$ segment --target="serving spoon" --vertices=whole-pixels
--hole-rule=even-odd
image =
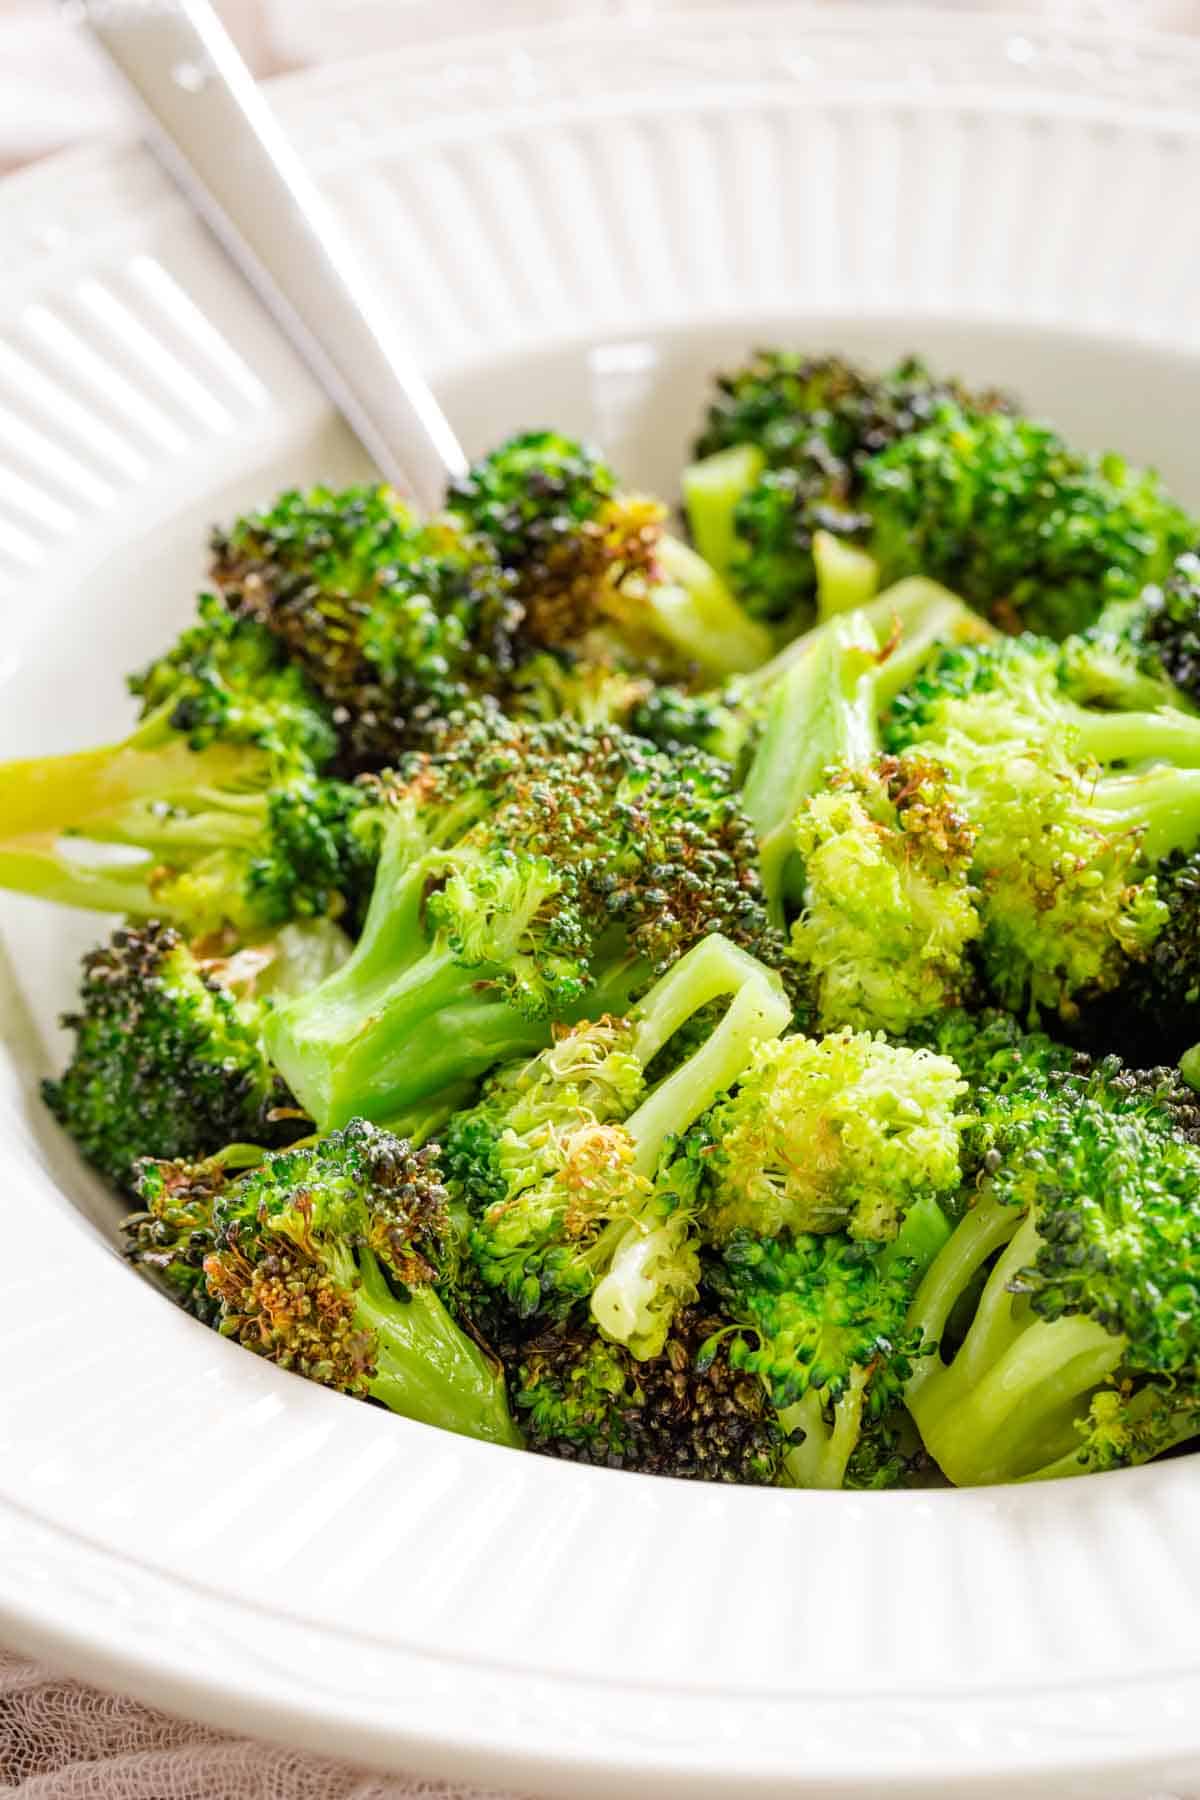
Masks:
[[[442,505],[447,480],[466,471],[466,458],[444,413],[400,340],[384,305],[322,195],[272,114],[266,99],[208,0],[64,0],[67,12],[85,25],[142,107],[150,146],[278,323],[384,477],[432,512]]]

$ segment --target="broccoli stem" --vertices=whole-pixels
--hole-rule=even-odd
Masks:
[[[1010,1242],[1022,1223],[1022,1213],[1016,1206],[1000,1201],[988,1192],[961,1219],[927,1271],[917,1291],[909,1316],[909,1324],[920,1328],[927,1344],[939,1346],[956,1302],[994,1252]],[[931,1356],[920,1363],[908,1386],[910,1402],[942,1366]]]
[[[771,692],[761,738],[742,791],[744,810],[758,832],[764,888],[774,923],[783,925],[788,863],[794,858],[793,825],[802,801],[820,787],[825,770],[832,765],[860,766],[870,761],[877,749],[875,686],[880,648],[865,609],[833,619],[810,653],[791,667]]]
[[[1191,848],[1200,837],[1200,770],[1156,768],[1141,774],[1110,776],[1098,782],[1093,791],[1095,811],[1110,833],[1137,832],[1141,859],[1153,866],[1176,850]]]
[[[785,1469],[795,1487],[811,1490],[833,1490],[841,1488],[850,1459],[859,1440],[869,1372],[856,1367],[850,1373],[846,1387],[832,1405],[832,1425],[825,1418],[825,1398],[819,1390],[811,1389],[799,1400],[780,1412],[780,1422],[786,1433],[803,1432],[802,1440],[790,1448],[785,1457]]]
[[[196,752],[156,714],[121,743],[53,757],[22,759],[0,764],[0,886],[81,908],[123,912],[143,918],[163,912],[149,885],[156,852],[214,850],[223,847],[252,849],[263,837],[272,762],[265,753],[252,747],[215,744]],[[91,860],[71,853],[72,840],[141,850],[139,861]]]
[[[812,550],[816,582],[818,619],[824,621],[836,615],[862,607],[877,594],[879,582],[879,568],[874,558],[867,552],[825,530],[814,532]]]
[[[756,445],[737,444],[702,459],[686,467],[681,478],[683,502],[689,528],[698,551],[721,576],[726,576],[735,558],[738,542],[734,516],[739,501],[755,486],[765,467],[766,456]]]
[[[732,1002],[704,1044],[653,1090],[626,1121],[626,1128],[636,1147],[633,1165],[637,1173],[651,1178],[668,1137],[682,1133],[745,1072],[754,1043],[779,1036],[789,1022],[792,1010],[778,975],[716,934],[693,948],[656,986],[653,1009],[640,1021],[633,1047],[644,1067],[680,1025],[712,1000],[727,993]]]
[[[937,1199],[932,1194],[921,1194],[912,1204],[905,1215],[899,1231],[884,1253],[883,1261],[886,1266],[902,1259],[913,1266],[914,1278],[925,1273],[952,1236],[952,1227]]]
[[[1039,1431],[1067,1405],[1076,1401],[1082,1414],[1084,1400],[1121,1365],[1126,1343],[1092,1319],[1071,1317],[1030,1323],[970,1392],[931,1416],[923,1402],[934,1390],[927,1387],[919,1408],[913,1412],[927,1449],[950,1480],[959,1486],[980,1485],[1016,1480],[1039,1465]]]
[[[657,560],[664,579],[649,586],[647,599],[655,630],[675,648],[714,676],[733,675],[757,669],[770,655],[771,641],[768,631],[745,613],[717,572],[698,553],[676,539],[665,537],[658,547]]]
[[[949,1366],[932,1356],[914,1373],[905,1396],[926,1447],[949,1479],[959,1486],[1013,1480],[1044,1462],[1048,1443],[1060,1444],[1083,1400],[1121,1364],[1126,1341],[1090,1318],[1071,1316],[1047,1322],[1035,1316],[1012,1289],[1013,1278],[1036,1255],[1037,1229],[1034,1218],[1002,1220],[999,1215],[1016,1209],[985,1199],[960,1227],[921,1285],[910,1317],[933,1338],[939,1319],[942,1327],[954,1298],[990,1253],[1011,1238],[988,1278],[964,1342]]]
[[[357,955],[321,986],[270,1016],[265,1034],[269,1055],[323,1131],[341,1127],[356,1115],[378,1122],[394,1118],[446,1087],[480,1075],[498,1061],[531,1053],[544,1046],[550,1034],[546,1020],[527,1018],[498,998],[487,998],[489,969],[459,965],[449,950],[435,947],[394,968],[392,981],[358,979],[361,967]]]
[[[1064,706],[1065,722],[1075,732],[1082,753],[1101,762],[1167,762],[1179,768],[1200,768],[1200,719],[1167,707],[1149,711],[1096,711],[1076,706]]]
[[[1142,1446],[1133,1441],[1122,1458],[1122,1466],[1138,1466],[1195,1439],[1200,1433],[1200,1418],[1194,1410],[1181,1405],[1168,1428],[1157,1430]],[[1038,1466],[1019,1478],[1023,1482],[1075,1477],[1088,1471],[1078,1420],[1078,1408],[1074,1408],[1069,1431],[1063,1434],[1065,1446]],[[1129,1410],[1135,1413],[1139,1396],[1135,1396]]]
[[[908,577],[891,586],[859,608],[882,646],[895,645],[880,665],[881,706],[905,688],[932,650],[943,645],[987,641],[1000,634],[947,588],[923,577]],[[790,641],[771,660],[752,672],[740,686],[751,696],[766,697],[782,676],[828,640],[843,615],[835,615]]]
[[[522,1441],[508,1414],[502,1378],[473,1341],[455,1324],[435,1292],[429,1287],[413,1287],[403,1299],[392,1292],[374,1255],[364,1248],[357,1253],[361,1279],[356,1295],[355,1320],[377,1343],[377,1369],[370,1383],[370,1396],[401,1416],[468,1436],[520,1449]]]
[[[147,879],[154,865],[147,856],[131,862],[113,860],[92,864],[72,859],[65,844],[53,843],[42,845],[27,842],[12,845],[0,844],[0,888],[68,906],[146,920],[163,914],[162,903],[156,900]]]

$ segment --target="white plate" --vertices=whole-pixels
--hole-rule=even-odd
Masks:
[[[354,1758],[575,1794],[1117,1794],[1200,1782],[1200,1462],[1026,1490],[831,1496],[687,1486],[546,1462],[449,1438],[305,1385],[206,1333],[131,1275],[111,1250],[116,1210],[46,1123],[33,1083],[62,1053],[52,1025],[96,921],[10,901],[0,1115],[4,1255],[0,1262],[0,1637],[169,1707]],[[763,335],[884,354],[915,343],[967,375],[1011,382],[1084,440],[1152,457],[1199,503],[1200,317],[1194,302],[1200,217],[1200,51],[1164,38],[1136,43],[942,13],[636,7],[522,39],[397,55],[279,85],[279,108],[387,285],[402,321],[474,447],[511,425],[547,420],[599,433],[633,475],[669,486],[711,366]],[[83,744],[128,718],[119,677],[181,621],[202,571],[204,526],[285,481],[347,475],[358,457],[251,300],[139,150],[104,144],[24,175],[0,190],[0,569],[5,579],[3,752]]]

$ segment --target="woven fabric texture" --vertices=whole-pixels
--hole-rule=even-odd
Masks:
[[[402,1776],[383,1776],[306,1754],[208,1730],[51,1673],[15,1657],[0,1652],[0,1800],[19,1795],[22,1800],[515,1800],[515,1796]]]

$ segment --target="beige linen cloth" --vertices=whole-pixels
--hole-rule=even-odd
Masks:
[[[302,1753],[219,1733],[145,1708],[130,1699],[108,1695],[0,1651],[0,1800],[19,1795],[22,1800],[516,1800],[513,1796],[402,1776],[383,1776]]]

